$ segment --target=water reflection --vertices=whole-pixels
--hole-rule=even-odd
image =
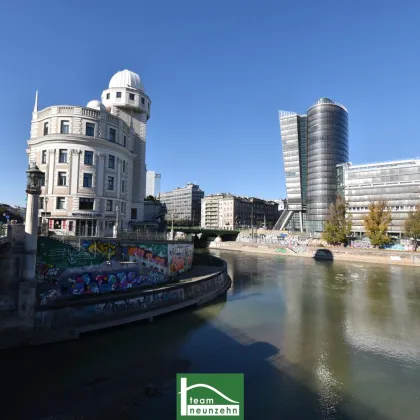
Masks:
[[[281,372],[286,372],[297,381],[305,384],[317,397],[319,414],[311,413],[311,418],[362,418],[366,415],[372,418],[417,418],[417,411],[420,407],[419,399],[420,379],[420,328],[419,319],[420,297],[419,291],[420,273],[419,268],[320,261],[282,257],[240,255],[240,264],[235,265],[236,286],[238,291],[243,273],[258,267],[259,276],[263,280],[264,299],[259,296],[260,304],[253,315],[260,320],[259,326],[246,327],[240,322],[241,328],[254,338],[268,341],[278,348],[279,355],[273,365]],[[270,312],[273,316],[273,307],[278,314],[275,326],[260,313]],[[236,255],[221,253],[222,257],[235,261]],[[244,293],[250,294],[254,290],[253,286],[245,288]],[[229,318],[230,325],[238,325],[238,321]],[[266,266],[261,269],[261,258],[265,258]],[[273,413],[282,405],[279,401],[276,407],[272,407]],[[244,304],[244,317],[247,310]]]

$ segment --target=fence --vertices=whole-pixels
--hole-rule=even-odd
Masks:
[[[103,239],[108,239],[122,241],[168,241],[168,234],[163,232],[142,232],[118,232],[117,238],[111,237],[113,236],[103,237]],[[60,241],[74,245],[80,245],[83,240],[91,240],[102,239],[98,237],[87,236],[65,235],[55,235],[51,236],[56,240]],[[175,236],[174,241],[192,242],[192,239],[188,239],[184,237],[179,237]]]

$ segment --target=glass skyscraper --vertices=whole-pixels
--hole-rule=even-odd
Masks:
[[[287,197],[287,207],[276,224],[275,229],[288,229],[313,232],[319,232],[323,230],[323,223],[327,219],[329,204],[335,201],[337,192],[337,174],[336,165],[348,161],[348,118],[347,111],[342,105],[338,104],[327,98],[320,98],[308,111],[306,115],[299,115],[292,112],[280,111],[279,115],[282,141]]]
[[[337,172],[336,165],[348,161],[348,112],[342,105],[338,104],[327,98],[322,98],[307,111],[308,164],[307,219],[307,230],[313,232],[322,232],[323,224],[328,218],[330,204],[336,200],[337,192]]]

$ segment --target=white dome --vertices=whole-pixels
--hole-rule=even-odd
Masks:
[[[89,108],[98,109],[105,108],[103,104],[98,100],[90,100],[86,106]]]
[[[109,83],[109,88],[115,88],[130,87],[139,90],[144,90],[144,86],[141,82],[139,75],[129,70],[124,70],[116,73],[111,79]]]

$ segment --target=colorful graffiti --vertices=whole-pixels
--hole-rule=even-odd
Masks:
[[[110,317],[123,313],[128,315],[171,305],[175,304],[196,298],[223,288],[227,283],[228,278],[223,274],[201,282],[188,284],[183,287],[170,288],[169,290],[152,292],[144,292],[138,296],[121,299],[109,298],[105,298],[99,303],[93,303],[85,305],[75,306],[52,310],[46,308],[42,310],[37,311],[35,315],[35,321],[37,326],[48,327],[56,327],[64,325],[77,324],[88,322],[93,318],[97,319]]]
[[[170,244],[172,245],[168,245],[169,265],[169,274],[183,272],[188,270],[191,268],[193,260],[193,249],[194,249],[192,244],[180,244],[174,245]]]
[[[112,240],[84,240],[80,242],[68,243],[51,238],[39,238],[36,275],[38,283],[38,294],[41,304],[47,304],[59,298],[65,298],[71,295],[80,295],[124,291],[134,287],[146,287],[169,281],[169,261],[173,262],[171,273],[187,271],[192,266],[193,256],[193,244],[180,244],[176,246],[164,243],[160,244],[153,243],[125,244]]]

